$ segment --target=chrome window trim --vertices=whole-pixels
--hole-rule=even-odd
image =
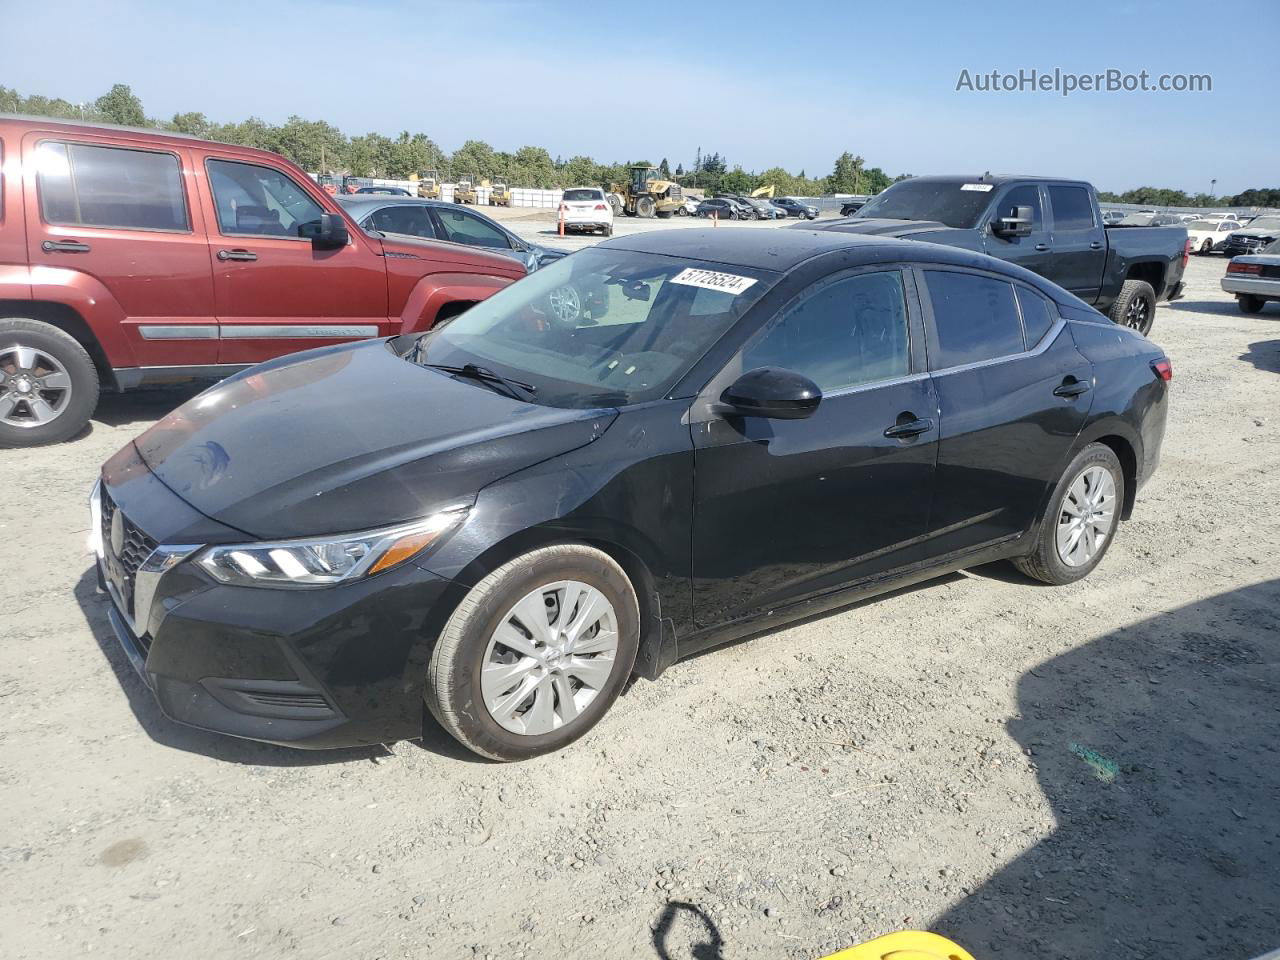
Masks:
[[[220,327],[220,335],[222,339],[324,339],[371,338],[378,336],[378,328],[377,324],[359,325],[351,324],[319,325],[225,324]]]
[[[144,340],[171,340],[218,339],[218,328],[216,324],[183,324],[181,325],[140,325],[138,329],[141,336]]]
[[[845,396],[880,388],[924,380],[932,376],[928,371],[887,378],[854,385],[837,389],[829,392],[824,391],[821,395],[823,399]]]

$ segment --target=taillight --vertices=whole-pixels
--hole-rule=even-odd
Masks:
[[[1166,358],[1161,358],[1151,362],[1151,367],[1156,377],[1161,380],[1166,382],[1171,380],[1173,376],[1173,370],[1171,361]]]
[[[1184,269],[1188,264],[1192,249],[1193,243],[1192,239],[1189,236],[1184,247],[1184,251],[1182,259],[1182,265]]]
[[[595,205],[594,209],[598,211],[602,211],[607,209],[606,204],[600,203]]]
[[[1262,265],[1254,263],[1246,263],[1233,260],[1228,264],[1227,273],[1232,274],[1260,274],[1262,269]]]

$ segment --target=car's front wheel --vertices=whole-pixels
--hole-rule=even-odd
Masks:
[[[1034,552],[1029,556],[1014,559],[1014,564],[1027,576],[1054,585],[1068,584],[1086,576],[1101,562],[1115,535],[1124,498],[1124,477],[1119,460],[1111,448],[1102,443],[1090,443],[1075,457],[1064,473],[1053,493],[1038,533]]]
[[[538,549],[504,564],[479,582],[460,603],[437,642],[428,670],[424,699],[433,715],[460,743],[482,756],[501,761],[521,760],[560,749],[589,731],[611,706],[631,673],[638,647],[639,615],[635,591],[622,568],[601,550],[571,543]]]
[[[1213,243],[1211,239],[1205,239],[1202,244],[1200,250],[1201,255],[1208,255],[1212,253]]]
[[[86,349],[65,331],[43,322],[25,318],[0,319],[0,446],[22,447],[61,442],[77,434],[85,425],[95,409],[99,395],[99,375]]]

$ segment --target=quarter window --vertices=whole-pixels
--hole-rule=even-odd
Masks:
[[[189,224],[179,162],[173,154],[76,143],[45,141],[36,147],[37,186],[43,218],[49,224],[174,231],[189,231]]]
[[[1024,326],[1026,348],[1030,349],[1039,343],[1053,325],[1053,318],[1048,302],[1041,296],[1021,286],[1015,288]]]
[[[937,339],[936,352],[931,365],[937,369],[978,362],[1016,354],[1024,350],[1023,333],[1011,283],[982,275],[930,270],[925,272],[934,318]]]
[[[1086,188],[1069,186],[1049,186],[1050,201],[1053,209],[1055,231],[1088,230],[1094,228],[1093,208]]]
[[[507,236],[495,226],[472,214],[457,210],[442,210],[437,214],[444,231],[444,238],[453,242],[475,246],[499,249],[511,249],[511,244]]]
[[[293,180],[277,170],[252,164],[211,159],[207,163],[221,233],[228,235],[254,235],[299,238],[311,237],[319,227],[320,217],[325,211]]]
[[[899,271],[884,271],[853,276],[829,284],[779,316],[763,335],[743,352],[743,370],[765,366],[782,367],[808,376],[825,392],[904,375],[910,372],[908,326],[902,277]]]

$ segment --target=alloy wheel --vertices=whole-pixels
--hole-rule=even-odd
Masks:
[[[1126,325],[1140,332],[1145,331],[1150,313],[1150,305],[1144,296],[1134,296],[1128,305],[1125,314],[1125,321]]]
[[[547,584],[528,593],[505,614],[486,647],[480,678],[484,706],[495,722],[510,732],[530,736],[543,735],[573,723],[592,703],[609,681],[619,649],[618,618],[612,605],[601,591],[581,581],[566,580]]]
[[[63,365],[48,352],[20,344],[0,347],[0,421],[7,425],[23,428],[31,428],[51,422],[65,410],[72,396],[72,383],[70,375]]]
[[[565,285],[550,292],[547,298],[553,317],[558,322],[564,324],[572,323],[578,320],[582,312],[581,300],[576,288],[570,285]]]
[[[1062,562],[1069,567],[1079,567],[1089,563],[1098,554],[1113,531],[1117,518],[1116,505],[1116,485],[1110,470],[1095,464],[1082,471],[1069,486],[1060,506],[1056,537],[1057,552]]]

